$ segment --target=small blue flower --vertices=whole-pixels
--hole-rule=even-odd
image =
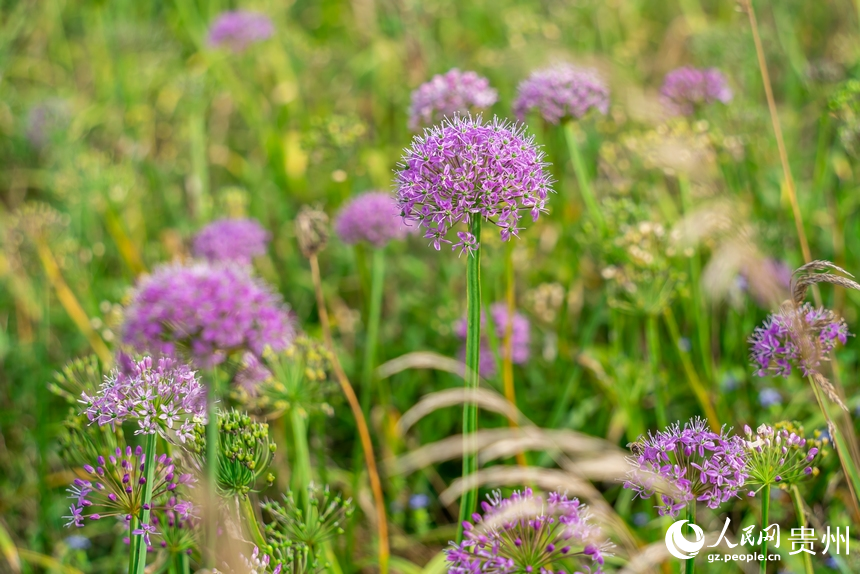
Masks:
[[[421,493],[411,495],[409,501],[409,505],[410,509],[414,510],[426,508],[429,504],[430,501],[428,495]]]
[[[64,541],[69,548],[76,550],[85,550],[91,547],[91,541],[87,538],[83,536],[79,535],[71,535],[66,537]]]
[[[762,407],[768,407],[781,404],[782,402],[782,398],[780,394],[776,389],[770,388],[765,388],[760,391],[759,396],[759,401]]]

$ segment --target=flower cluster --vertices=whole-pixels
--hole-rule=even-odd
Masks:
[[[490,305],[490,318],[492,323],[494,335],[501,350],[501,357],[506,356],[507,350],[503,343],[510,325],[511,331],[511,359],[514,364],[523,364],[528,360],[530,353],[530,325],[528,319],[523,315],[516,311],[511,315],[505,302],[498,302]],[[491,377],[495,374],[496,364],[490,344],[486,338],[482,337],[480,352],[479,373],[484,377]],[[465,340],[467,333],[467,320],[463,318],[457,322],[454,330],[458,337]],[[481,322],[482,332],[486,333],[486,316],[482,311]],[[460,353],[465,357],[465,349],[463,348]]]
[[[210,27],[208,41],[211,46],[218,47],[228,47],[235,52],[240,52],[244,50],[250,45],[267,39],[274,34],[274,26],[271,20],[266,16],[257,12],[241,10],[237,11],[227,11],[220,14]]]
[[[253,258],[266,253],[267,245],[271,238],[270,234],[256,220],[248,218],[242,219],[227,218],[213,222],[203,228],[195,237],[193,243],[193,251],[194,255],[212,262],[232,262],[248,265],[252,262]]]
[[[751,360],[757,369],[755,375],[763,377],[769,374],[788,377],[792,370],[792,366],[799,367],[804,377],[816,373],[821,361],[828,360],[837,343],[845,344],[850,334],[846,322],[832,311],[822,308],[816,309],[807,302],[798,307],[790,304],[783,305],[779,312],[770,315],[763,325],[756,328],[749,340],[751,347]]]
[[[732,100],[733,95],[723,74],[715,68],[699,69],[688,67],[682,67],[667,73],[660,91],[663,99],[667,107],[675,113],[682,115],[691,115],[700,106],[717,102],[727,103]]]
[[[352,514],[354,509],[350,499],[345,500],[339,495],[332,493],[328,486],[320,487],[311,483],[301,500],[297,500],[292,491],[287,492],[282,503],[268,499],[260,504],[265,514],[270,518],[265,527],[266,537],[273,551],[273,564],[285,567],[285,572],[317,573],[327,571],[328,564],[323,551],[325,544],[344,532],[342,526]]]
[[[504,573],[525,572],[544,573],[587,570],[596,574],[602,572],[606,552],[611,546],[601,535],[599,528],[591,523],[588,509],[576,499],[568,499],[565,494],[550,493],[545,500],[527,488],[521,492],[515,492],[508,498],[503,498],[498,490],[482,504],[484,515],[472,514],[473,522],[464,522],[464,539],[459,545],[452,543],[447,552],[449,574],[471,574],[477,572],[495,572]]]
[[[229,264],[213,264],[200,262],[190,266],[172,265],[161,266],[140,282],[132,296],[132,301],[127,309],[123,335],[124,341],[138,350],[172,356],[182,349],[187,349],[197,366],[206,368],[224,362],[228,353],[249,351],[259,356],[267,346],[277,350],[287,348],[294,335],[293,321],[285,304],[267,285],[252,277],[245,267]]]
[[[721,504],[736,496],[746,481],[748,474],[744,442],[739,436],[729,436],[725,428],[719,433],[711,431],[704,420],[697,418],[687,422],[682,429],[679,423],[672,424],[666,429],[655,434],[650,433],[631,445],[634,456],[627,460],[633,468],[628,475],[623,487],[634,490],[636,496],[646,499],[657,493],[660,497],[661,505],[657,507],[660,515],[676,516],[689,502],[698,501],[706,502],[709,508],[716,509]]]
[[[217,465],[217,487],[226,496],[247,496],[265,474],[268,483],[274,482],[274,475],[267,473],[277,446],[269,439],[268,424],[254,421],[247,413],[232,410],[228,412],[219,412],[217,420],[219,451],[219,459]],[[206,452],[206,428],[202,425],[196,425],[193,437],[189,442],[189,448],[197,457],[201,467],[204,466],[202,459]]]
[[[556,124],[565,119],[579,119],[593,109],[605,115],[609,108],[609,89],[594,70],[579,68],[569,64],[562,63],[534,72],[518,86],[516,99],[513,105],[513,112],[521,122],[530,110],[537,109],[543,118],[549,123]]]
[[[85,413],[89,420],[100,425],[115,425],[131,419],[135,419],[140,427],[134,434],[152,434],[157,432],[163,436],[174,430],[182,443],[191,436],[194,424],[206,421],[206,391],[194,372],[186,365],[167,357],[159,358],[154,366],[152,357],[145,357],[137,362],[132,361],[123,369],[117,368],[107,377],[98,393],[94,397],[82,392],[80,402],[85,405]]]
[[[749,475],[747,483],[753,485],[777,485],[783,488],[796,483],[809,476],[818,475],[818,469],[812,463],[829,441],[825,438],[821,440],[819,432],[813,440],[804,438],[803,427],[794,423],[778,423],[774,426],[762,424],[753,432],[748,425],[744,429],[746,438],[744,442],[747,453],[747,464]],[[748,496],[754,496],[759,490],[751,490]]]
[[[528,211],[535,222],[545,207],[552,180],[545,169],[544,154],[522,127],[497,119],[485,124],[481,118],[455,116],[415,138],[401,161],[396,178],[396,197],[404,222],[408,225],[415,223],[426,230],[424,237],[431,240],[435,248],[439,250],[449,230],[460,222],[469,225],[475,216],[499,226],[501,238],[505,241],[518,234],[521,212]],[[478,248],[477,240],[470,232],[457,232],[459,242],[452,247],[471,253]]]
[[[68,490],[74,502],[66,526],[83,527],[85,518],[96,520],[107,517],[120,517],[127,523],[143,509],[144,502],[145,470],[147,456],[139,446],[134,450],[128,445],[124,451],[118,447],[109,457],[99,456],[96,466],[84,465],[83,469],[90,476],[89,480],[76,478]],[[150,509],[161,508],[174,497],[178,486],[191,484],[193,480],[191,474],[178,474],[171,458],[163,454],[155,459],[155,466]],[[171,510],[184,518],[189,515],[191,507],[189,503],[174,503]],[[153,524],[141,525],[141,530],[131,533],[137,535],[142,534],[148,537],[154,530]]]
[[[268,352],[264,354],[264,361],[255,365],[257,379],[253,384],[253,392],[249,393],[253,398],[255,407],[267,413],[267,417],[274,418],[291,409],[297,409],[303,416],[310,412],[321,411],[329,415],[333,412],[326,400],[336,386],[331,379],[332,356],[322,343],[305,336],[299,336],[288,348],[281,352]]]
[[[377,248],[384,247],[390,240],[399,240],[405,238],[411,228],[405,226],[399,216],[399,210],[397,204],[391,194],[383,192],[369,192],[360,195],[349,201],[340,211],[334,221],[334,230],[343,242],[351,245],[364,241]]]
[[[195,509],[190,503],[178,499],[174,495],[168,499],[163,508],[151,514],[151,520],[153,527],[159,531],[160,537],[159,546],[171,554],[192,553],[195,546],[195,532],[200,522],[199,518],[194,513]]]
[[[415,130],[422,126],[428,126],[456,113],[464,113],[484,110],[497,102],[497,91],[491,87],[488,80],[472,71],[463,72],[455,68],[442,75],[438,74],[412,92],[409,113],[409,128]]]

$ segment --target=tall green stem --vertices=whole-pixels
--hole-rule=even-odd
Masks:
[[[696,523],[696,501],[694,500],[687,503],[687,519],[691,525]],[[685,574],[694,574],[695,568],[695,556],[685,561]],[[692,527],[687,526],[688,533],[693,533]]]
[[[263,552],[267,544],[266,539],[261,530],[257,518],[256,514],[252,506],[250,497],[246,495],[240,499],[240,504],[245,515],[245,518],[248,523],[248,527],[251,533],[255,543],[259,549]]]
[[[218,449],[219,445],[217,403],[218,399],[219,379],[217,370],[212,369],[208,400],[208,420],[206,430],[206,465],[207,489],[207,502],[208,510],[206,518],[206,545],[204,555],[204,564],[209,567],[214,567],[218,517],[217,484],[218,466],[219,462]]]
[[[154,432],[146,435],[144,450],[145,455],[144,468],[144,474],[145,480],[140,521],[140,527],[142,527],[150,524],[150,508],[154,481],[155,467],[157,463],[156,456],[156,442],[157,436]],[[136,535],[132,534],[131,538],[134,542],[133,546],[136,557],[135,569],[130,574],[143,574],[145,570],[147,552],[144,540],[144,535]]]
[[[770,494],[770,484],[765,484],[762,490],[761,525],[762,537],[760,552],[762,556],[759,563],[760,565],[760,574],[766,574],[767,568],[767,538],[764,533],[768,525],[769,516]]]
[[[797,485],[792,485],[790,489],[792,498],[795,506],[795,510],[798,524],[799,527],[806,528],[808,524],[808,522],[804,508],[804,503]],[[801,552],[804,563],[805,574],[814,574],[814,570],[813,568],[810,554],[806,552]]]
[[[470,230],[479,246],[467,259],[467,326],[465,387],[468,393],[476,391],[479,385],[479,372],[481,325],[480,241],[481,223],[480,215],[473,215]],[[465,489],[461,502],[457,541],[463,540],[463,522],[469,520],[477,505],[477,486],[473,483],[477,469],[477,453],[474,446],[478,423],[478,409],[473,397],[467,396],[463,412],[463,428],[464,446],[462,478],[465,482]]]
[[[580,152],[576,126],[574,122],[570,121],[565,121],[563,127],[570,156],[574,169],[581,195],[586,207],[594,221],[600,230],[604,229],[605,224],[592,188],[590,179]]]
[[[294,454],[292,484],[292,488],[299,498],[303,505],[307,495],[307,488],[311,481],[311,466],[307,434],[307,428],[305,419],[301,412],[295,408],[291,408],[289,412],[293,436]]]

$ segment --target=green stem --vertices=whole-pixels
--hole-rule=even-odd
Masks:
[[[696,501],[694,500],[687,503],[687,519],[691,525],[696,523]],[[695,556],[686,561],[685,574],[694,574],[695,568]],[[688,526],[687,531],[689,533],[693,533],[693,529]]]
[[[470,230],[479,246],[467,259],[467,327],[465,387],[468,392],[477,390],[479,385],[479,373],[481,325],[480,241],[481,223],[480,215],[474,214],[472,218]],[[463,429],[464,445],[462,479],[466,484],[461,502],[457,541],[461,541],[463,536],[463,522],[469,520],[477,505],[477,486],[471,483],[477,471],[477,454],[474,448],[474,440],[478,425],[478,410],[476,402],[467,396],[463,412]]]
[[[304,504],[307,496],[307,488],[311,481],[311,464],[308,444],[307,429],[305,418],[299,410],[295,408],[290,408],[290,418],[293,435],[294,452],[292,488],[298,497],[300,504]]]
[[[264,552],[267,545],[266,539],[262,532],[255,512],[252,506],[250,497],[246,495],[247,496],[241,497],[240,504],[244,513],[250,531],[255,543],[262,553]]]
[[[145,455],[144,468],[144,473],[145,481],[142,502],[142,508],[140,522],[141,527],[150,523],[150,511],[149,506],[151,505],[156,461],[156,443],[157,435],[153,433],[146,435],[144,450]],[[137,554],[137,560],[133,574],[143,574],[145,569],[147,553],[143,535],[136,536],[132,534],[132,539],[136,540]]]
[[[185,552],[180,553],[180,570],[181,574],[190,574],[190,562],[189,555]]]
[[[797,485],[792,485],[790,489],[792,498],[794,503],[798,526],[803,528],[807,527],[808,522],[804,508],[804,503]],[[813,568],[810,554],[806,552],[801,552],[804,562],[805,574],[814,574],[814,570]]]
[[[589,176],[580,152],[575,123],[571,121],[565,121],[563,127],[570,156],[574,169],[581,195],[588,211],[598,228],[602,231],[605,229],[605,224],[592,188]]]
[[[761,524],[762,538],[760,552],[762,556],[759,562],[761,574],[766,574],[767,568],[767,538],[764,533],[768,525],[769,516],[770,494],[770,484],[765,484],[762,490]]]
[[[130,535],[129,564],[128,570],[129,574],[136,574],[136,572],[141,537]],[[139,528],[140,522],[136,514],[133,514],[129,527],[129,531],[130,533]]]
[[[217,481],[219,457],[218,452],[219,445],[217,404],[218,396],[218,373],[213,369],[209,388],[208,407],[208,420],[206,430],[206,466],[207,488],[207,502],[208,510],[206,520],[206,545],[204,555],[204,564],[210,568],[215,566],[215,553],[217,533],[217,505]]]

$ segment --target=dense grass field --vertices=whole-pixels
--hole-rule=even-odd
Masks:
[[[849,273],[860,273],[860,4],[847,0],[754,0],[750,15],[748,0],[470,0],[106,1],[0,0],[0,572],[98,573],[129,572],[400,572],[575,572],[860,572],[860,483],[858,345],[860,294]],[[434,249],[426,224],[445,209],[409,212],[415,178],[435,177],[436,135],[516,117],[514,105],[533,71],[571,63],[607,91],[587,111],[554,119],[530,108],[514,130],[514,159],[546,154],[512,184],[511,158],[498,151],[480,156],[499,176],[499,194],[541,178],[551,181],[543,212],[521,197],[518,236],[504,242],[507,212],[493,208],[486,174],[453,194],[479,196],[444,238],[456,245],[484,218],[479,249]],[[409,123],[413,90],[453,68],[478,73],[498,95],[487,104],[460,107],[473,116],[427,116],[435,135]],[[673,106],[666,75],[679,68],[718,69],[725,81],[720,95]],[[210,262],[244,247],[224,230],[198,235],[212,221],[253,218],[265,231],[245,263]],[[671,523],[694,520],[709,547],[687,562],[670,554],[664,539]],[[387,207],[340,215],[353,199],[371,190],[387,194],[392,218],[379,243],[367,238]],[[234,24],[219,41],[215,26],[226,10],[251,10],[262,20]],[[99,458],[128,447],[130,464],[104,492],[96,483],[122,466]],[[511,558],[505,567],[481,557],[467,567],[457,552],[478,557],[482,534],[501,542],[482,551]],[[761,424],[796,434],[782,455]],[[814,529],[810,552],[797,552],[794,528]],[[474,506],[499,488],[501,497],[533,489],[496,506]],[[144,356],[176,360],[161,375],[147,369]],[[760,541],[759,531],[778,524],[782,543]],[[590,515],[553,497],[553,490],[588,505]],[[455,142],[451,170],[471,161]],[[770,562],[746,561],[755,552],[780,556]],[[428,198],[454,180],[428,183]],[[116,399],[122,384],[143,395]],[[535,536],[524,547],[512,532]]]

